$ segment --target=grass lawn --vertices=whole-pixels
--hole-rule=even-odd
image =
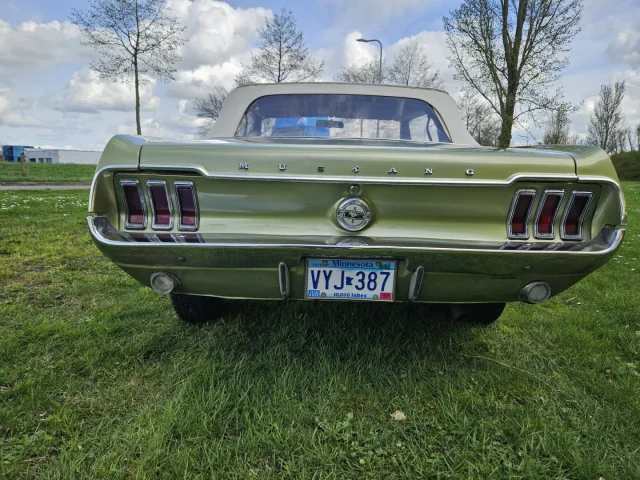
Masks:
[[[298,302],[247,302],[234,304],[221,322],[197,327],[182,325],[174,316],[167,299],[134,282],[100,254],[90,241],[86,224],[86,191],[0,192],[0,475],[9,478],[260,478],[503,478],[640,479],[640,199],[640,183],[625,183],[630,227],[619,257],[571,289],[540,306],[510,304],[501,320],[487,329],[452,322],[440,308],[417,305],[325,304]],[[395,422],[390,415],[400,409],[407,420]]]
[[[21,167],[20,163],[0,162],[0,183],[5,182],[59,182],[63,183],[68,182],[91,182],[94,173],[96,169],[96,165],[70,164],[49,164],[25,163],[25,170],[26,176],[21,176]]]

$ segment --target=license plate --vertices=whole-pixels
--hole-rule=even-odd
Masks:
[[[307,259],[306,280],[306,299],[340,299],[378,301],[393,301],[394,297],[397,262],[385,260],[316,259]]]

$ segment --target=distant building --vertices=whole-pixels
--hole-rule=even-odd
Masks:
[[[54,164],[61,163],[86,164],[90,164],[97,165],[102,152],[98,151],[75,150],[24,148],[25,158],[25,162],[32,163],[50,163]]]
[[[25,149],[34,148],[30,146],[6,145],[2,145],[2,155],[5,162],[20,162],[20,156],[24,153]]]

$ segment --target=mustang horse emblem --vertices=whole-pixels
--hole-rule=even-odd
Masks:
[[[364,229],[368,224],[371,218],[371,212],[368,204],[363,200],[354,196],[353,198],[349,198],[341,202],[337,209],[336,215],[339,225],[343,228],[350,231],[358,231]]]

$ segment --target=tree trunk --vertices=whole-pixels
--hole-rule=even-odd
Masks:
[[[512,130],[514,121],[514,117],[516,98],[515,92],[508,92],[506,97],[505,108],[502,118],[502,123],[501,132],[498,141],[498,146],[501,148],[508,148],[510,145],[512,137]]]
[[[136,118],[137,136],[142,134],[141,130],[140,113],[140,105],[139,82],[139,78],[137,58],[134,58],[134,74],[135,94],[136,106],[135,104],[136,112]]]

